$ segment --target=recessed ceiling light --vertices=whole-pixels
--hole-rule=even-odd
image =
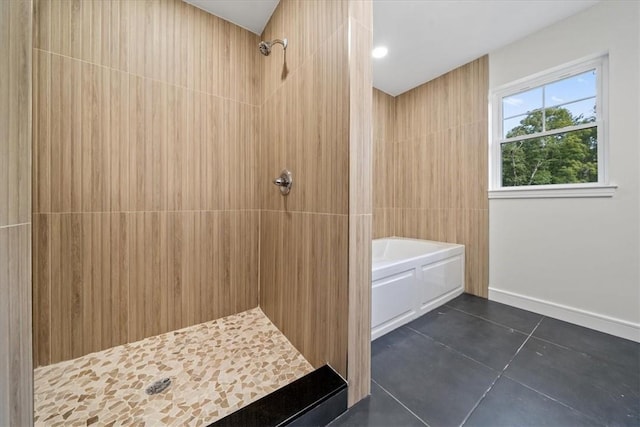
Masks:
[[[377,46],[379,47],[375,47],[372,51],[372,56],[375,58],[381,58],[386,56],[388,52],[388,50],[386,47],[382,46]]]

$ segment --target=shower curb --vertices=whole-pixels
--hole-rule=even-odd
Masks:
[[[325,426],[347,409],[347,383],[329,365],[325,365],[312,372],[229,415],[209,425],[209,427],[252,426]]]

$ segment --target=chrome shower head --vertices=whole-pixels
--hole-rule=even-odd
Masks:
[[[288,40],[286,38],[282,40],[278,39],[275,39],[271,41],[261,41],[258,46],[261,54],[265,56],[269,56],[271,52],[271,49],[274,44],[281,44],[285,50],[288,44]]]
[[[258,46],[261,54],[262,54],[265,56],[269,56],[271,52],[271,43],[263,41],[261,41]]]

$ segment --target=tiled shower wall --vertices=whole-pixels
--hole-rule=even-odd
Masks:
[[[88,0],[56,1],[39,0],[36,6],[34,175],[36,364],[44,365],[241,311],[258,304],[301,353],[316,367],[328,362],[346,378],[349,363],[350,403],[360,400],[369,390],[371,162],[371,2],[282,0],[264,31],[264,39],[289,38],[286,56],[278,44],[268,58],[257,54],[258,37],[177,0],[96,2]],[[293,172],[294,188],[285,198],[270,181],[285,167]]]
[[[394,98],[374,89],[374,237],[399,236],[465,244],[466,249],[465,291],[479,296],[488,297],[488,200],[487,196],[488,162],[488,58],[485,56]]]
[[[285,55],[278,45],[269,57],[263,60],[264,92],[261,126],[259,194],[261,198],[260,306],[315,368],[327,362],[349,381],[349,401],[354,403],[369,393],[370,329],[371,135],[371,1],[304,1],[282,0],[265,29],[264,39],[288,37],[290,42]],[[291,193],[284,198],[270,181],[284,168],[292,170],[294,182]]]
[[[296,1],[282,0],[264,30],[264,39],[287,38],[291,41],[285,55],[279,45],[275,47],[270,57],[262,59],[264,102],[262,109],[261,127],[259,192],[261,199],[260,305],[268,316],[306,358],[316,367],[328,362],[345,377],[347,368],[348,264],[349,200],[349,94],[347,42],[348,3],[344,1]],[[284,198],[271,182],[285,167],[292,171],[294,183],[291,193]]]
[[[258,303],[258,274],[259,202],[257,198],[257,136],[261,94],[257,45],[259,37],[178,0],[137,1],[39,0],[35,3],[34,60],[34,337],[36,365],[46,365],[255,307]]]
[[[31,425],[33,418],[33,397],[31,310],[31,231],[31,76],[32,64],[30,52],[32,32],[32,1],[28,0],[0,1],[0,426],[16,426]]]

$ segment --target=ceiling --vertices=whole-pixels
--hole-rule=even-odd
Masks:
[[[260,36],[280,0],[183,0],[186,2],[248,30]]]
[[[490,52],[596,4],[595,0],[443,0],[374,0],[373,33],[374,46],[384,45],[390,50],[386,57],[373,60],[373,73],[374,87],[394,96],[402,93]]]
[[[391,95],[396,96],[462,65],[596,4],[599,0],[373,0],[374,46],[384,45],[390,50],[386,57],[373,60],[373,83],[375,87]],[[280,0],[184,0],[204,10],[260,35]],[[330,1],[326,0],[303,0],[308,1]]]

